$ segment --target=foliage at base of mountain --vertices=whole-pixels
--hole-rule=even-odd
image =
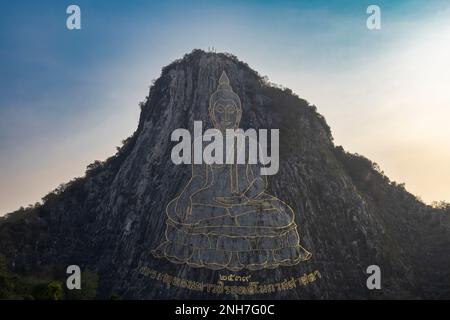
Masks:
[[[88,270],[82,272],[81,277],[82,288],[79,290],[75,289],[71,290],[67,289],[65,276],[55,268],[52,272],[38,275],[21,275],[8,270],[6,258],[0,254],[0,299],[27,300],[60,300],[64,299],[71,300],[91,300],[97,298],[98,278],[97,274]]]

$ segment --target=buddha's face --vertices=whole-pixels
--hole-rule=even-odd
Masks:
[[[226,100],[222,101],[218,101],[214,106],[212,114],[213,122],[215,127],[220,130],[233,129],[238,129],[241,116],[241,111],[239,107],[231,100],[227,101]]]

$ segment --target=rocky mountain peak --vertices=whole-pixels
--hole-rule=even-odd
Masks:
[[[423,204],[401,187],[384,176],[370,160],[344,151],[342,147],[334,147],[330,129],[315,107],[294,94],[291,90],[272,85],[246,64],[229,54],[196,50],[163,68],[161,75],[154,83],[144,104],[136,132],[126,140],[119,152],[104,162],[95,163],[89,167],[85,177],[77,179],[45,197],[44,204],[29,211],[12,213],[0,225],[0,253],[6,257],[15,271],[27,274],[75,263],[98,273],[100,278],[100,290],[103,297],[115,291],[127,298],[175,298],[180,297],[235,298],[244,293],[211,292],[230,270],[215,270],[155,257],[152,253],[167,237],[167,206],[182,191],[193,174],[189,166],[173,164],[170,157],[174,142],[169,138],[176,128],[192,129],[194,121],[201,121],[209,128],[213,127],[208,110],[211,94],[216,91],[225,71],[230,85],[239,97],[242,105],[241,128],[280,128],[280,168],[276,175],[268,177],[266,193],[290,205],[301,245],[312,253],[311,258],[300,263],[259,270],[236,268],[240,280],[245,278],[261,284],[273,285],[294,280],[287,290],[246,292],[246,298],[327,298],[434,297],[449,294],[438,284],[448,278],[450,258],[445,248],[450,243],[448,214]],[[366,288],[367,266],[377,264],[383,271],[383,291],[371,291]],[[162,282],[161,275],[193,284],[204,284],[201,290]],[[309,275],[311,281],[303,285],[295,280]]]

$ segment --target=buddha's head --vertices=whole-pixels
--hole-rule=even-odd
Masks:
[[[209,110],[210,116],[213,123],[214,127],[222,131],[229,129],[238,129],[242,113],[240,97],[234,93],[229,83],[229,79],[224,71],[219,80],[219,84],[217,90],[210,96]]]

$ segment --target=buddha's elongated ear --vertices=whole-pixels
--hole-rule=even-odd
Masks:
[[[214,107],[209,107],[208,109],[210,118],[213,125],[213,126],[217,128],[217,123],[215,117],[214,111]]]

